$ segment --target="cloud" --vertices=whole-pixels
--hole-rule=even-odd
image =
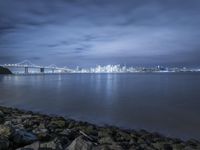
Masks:
[[[139,1],[135,0],[83,0],[36,0],[32,1],[22,0],[17,1],[11,0],[0,0],[0,48],[1,56],[0,62],[6,63],[12,60],[30,59],[39,63],[50,64],[52,59],[59,65],[76,65],[79,63],[83,65],[92,65],[98,63],[102,64],[107,63],[127,63],[133,65],[143,64],[150,65],[159,64],[174,65],[200,65],[200,61],[196,58],[200,56],[198,52],[200,45],[198,40],[200,36],[199,25],[200,27],[200,12],[199,8],[200,4],[199,0],[167,0],[163,1],[157,0],[143,0]]]

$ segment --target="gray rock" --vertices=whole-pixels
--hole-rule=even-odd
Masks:
[[[53,141],[42,143],[40,145],[41,150],[42,149],[46,149],[59,150],[63,150],[64,148],[61,143],[58,139],[54,139]]]
[[[52,121],[50,123],[51,126],[59,128],[64,128],[66,124],[64,120],[62,119],[52,119]]]
[[[37,128],[32,131],[36,136],[37,134],[38,139],[44,141],[48,141],[50,139],[50,135],[47,129],[45,128]]]
[[[78,133],[76,130],[70,129],[64,129],[63,131],[58,134],[62,136],[66,136],[70,139],[68,140],[73,140],[77,137]]]
[[[35,142],[31,144],[21,148],[15,149],[18,150],[39,150],[40,146],[40,142]]]
[[[120,146],[115,144],[113,145],[101,145],[93,148],[92,150],[125,150]],[[134,150],[135,150],[135,149],[134,148]]]
[[[4,114],[0,109],[0,124],[3,124],[5,120],[4,115]]]
[[[151,144],[157,149],[160,150],[173,150],[173,147],[169,144],[165,142],[158,142],[156,143]]]
[[[84,136],[80,136],[74,140],[65,150],[92,150],[93,146],[93,145],[90,141],[86,141],[83,137]]]
[[[17,145],[25,145],[30,144],[38,139],[37,138],[33,133],[32,133],[25,131],[27,130],[16,129],[12,137],[13,142]]]
[[[47,142],[43,142],[43,143],[38,141],[24,147],[16,149],[19,150],[64,150],[69,141],[67,140],[66,140],[64,145],[63,143],[63,139],[57,138],[54,139],[54,140]]]
[[[4,138],[0,138],[0,150],[8,150],[9,146],[9,142],[8,139]]]
[[[108,136],[106,137],[104,137],[99,140],[99,143],[102,144],[110,144],[110,145],[114,143],[115,143],[112,137]]]
[[[187,146],[183,149],[181,150],[198,150],[200,149],[193,148],[189,146]]]
[[[67,137],[60,137],[58,138],[58,137],[53,140],[49,142],[41,143],[40,146],[41,149],[49,149],[58,150],[62,150],[66,148],[69,144],[70,142]]]
[[[0,136],[3,137],[10,138],[10,137],[13,133],[13,129],[11,127],[3,125],[0,125]]]
[[[174,150],[183,150],[185,146],[182,144],[174,144],[172,145],[173,149]]]

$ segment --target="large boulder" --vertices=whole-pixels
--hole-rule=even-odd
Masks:
[[[5,138],[0,137],[0,150],[8,150],[9,148],[9,140]]]
[[[32,133],[28,132],[25,130],[20,129],[16,129],[12,137],[12,139],[15,145],[21,146],[33,143],[34,141],[38,140],[36,136]]]
[[[11,127],[3,125],[0,125],[0,137],[6,138],[10,138],[13,133],[13,129]]]
[[[19,150],[64,150],[67,146],[69,142],[68,138],[55,138],[54,140],[47,142],[45,142],[37,141],[29,145],[27,145],[23,147],[16,149]]]
[[[92,150],[93,146],[92,142],[85,140],[83,136],[80,136],[74,140],[66,149],[67,150]]]

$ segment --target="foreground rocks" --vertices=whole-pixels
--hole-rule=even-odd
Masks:
[[[43,115],[36,113],[21,111],[17,109],[8,108],[0,107],[0,150],[15,150],[13,149],[22,150],[196,150],[200,150],[200,142],[196,140],[183,141],[179,139],[168,138],[157,133],[150,133],[144,130],[139,131],[129,130],[123,130],[116,127],[107,126],[105,127],[100,127],[84,122],[80,122],[69,119],[65,119],[61,117]]]

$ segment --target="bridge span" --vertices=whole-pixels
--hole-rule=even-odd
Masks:
[[[64,67],[58,67],[54,64],[47,66],[36,65],[32,63],[32,62],[28,60],[25,60],[19,63],[11,64],[4,64],[0,65],[0,66],[11,69],[13,68],[17,68],[24,69],[24,74],[28,74],[32,73],[28,70],[33,69],[37,69],[40,70],[36,73],[42,73],[40,74],[47,73],[47,72],[44,71],[47,70],[48,70],[48,73],[70,73],[72,72],[72,70],[68,68]]]

